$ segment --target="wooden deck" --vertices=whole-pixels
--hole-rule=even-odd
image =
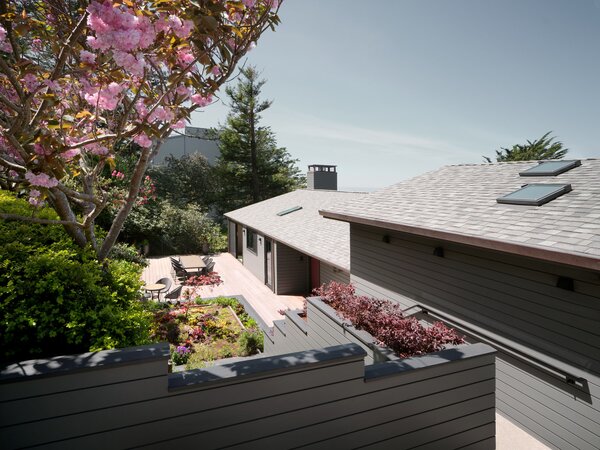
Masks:
[[[303,307],[303,296],[284,296],[275,294],[251,273],[237,260],[230,253],[224,253],[212,256],[215,263],[214,271],[218,272],[224,282],[220,286],[195,288],[198,296],[205,297],[236,295],[243,295],[268,326],[272,326],[274,320],[283,318],[277,311],[283,309],[299,309]],[[171,268],[169,257],[149,258],[149,264],[143,272],[142,279],[146,284],[150,284],[163,277],[171,277]],[[173,287],[179,284],[174,279]]]

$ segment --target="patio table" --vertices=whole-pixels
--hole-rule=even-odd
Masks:
[[[187,271],[203,271],[206,267],[206,265],[201,257],[197,255],[184,255],[180,257],[180,261],[183,268]]]
[[[156,283],[152,284],[144,285],[144,289],[148,292],[150,292],[152,300],[154,298],[154,294],[157,293],[157,296],[160,301],[160,291],[164,289],[167,285],[160,283]]]

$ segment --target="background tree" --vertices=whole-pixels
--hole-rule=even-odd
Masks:
[[[174,205],[184,207],[190,203],[208,211],[214,204],[216,198],[217,184],[217,178],[214,167],[211,166],[205,156],[199,153],[191,153],[178,158],[171,155],[165,158],[165,164],[149,168],[148,174],[155,183],[157,198],[165,199]]]
[[[526,161],[539,160],[560,159],[564,157],[569,150],[563,147],[563,143],[559,141],[553,142],[555,138],[550,136],[551,130],[535,141],[527,141],[525,145],[518,144],[509,149],[504,147],[496,151],[496,162],[511,161]],[[489,163],[493,162],[489,157],[483,156],[484,160]]]
[[[220,189],[217,208],[222,212],[234,209],[285,193],[302,186],[304,182],[296,165],[297,161],[292,158],[285,148],[278,147],[274,134],[269,127],[259,127],[262,112],[271,107],[272,101],[262,101],[260,97],[261,89],[266,81],[259,79],[259,73],[252,67],[240,69],[240,76],[235,87],[226,87],[226,93],[229,98],[231,110],[226,120],[226,124],[218,131],[212,130],[213,138],[219,138],[220,156],[217,161],[216,168],[220,183]]]
[[[2,0],[0,6],[0,183],[2,187],[27,193],[33,208],[47,202],[57,213],[57,219],[42,218],[32,214],[23,215],[0,213],[1,218],[49,224],[60,224],[79,247],[91,246],[100,261],[107,257],[136,201],[149,162],[173,128],[182,128],[193,110],[210,105],[214,93],[231,75],[240,59],[254,44],[263,32],[277,24],[279,0],[217,1],[175,0],[128,0],[123,2],[76,0]],[[98,239],[94,225],[99,214],[114,201],[110,184],[103,174],[106,165],[112,168],[116,154],[127,144],[137,151],[136,162],[131,173],[125,174],[127,183],[126,195],[118,200],[118,209],[105,237]]]

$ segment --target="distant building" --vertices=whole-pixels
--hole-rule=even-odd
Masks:
[[[205,156],[211,165],[215,165],[217,159],[220,153],[218,146],[218,141],[212,140],[207,138],[208,129],[188,126],[185,130],[184,134],[173,132],[170,137],[166,139],[161,148],[158,155],[152,160],[152,165],[160,165],[164,163],[166,158],[171,155],[177,158],[181,158],[182,156],[196,153],[200,153]]]

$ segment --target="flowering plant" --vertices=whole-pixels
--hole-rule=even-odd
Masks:
[[[17,0],[2,3],[0,19],[0,188],[29,192],[30,204],[35,208],[46,202],[57,212],[59,219],[1,213],[2,218],[63,225],[71,238],[81,247],[91,245],[100,261],[107,256],[138,196],[148,164],[172,130],[183,127],[193,111],[211,104],[217,90],[233,73],[238,62],[265,30],[278,24],[279,0],[125,0],[121,1],[97,0],[74,2],[67,0]],[[136,151],[136,161],[112,225],[102,241],[97,241],[94,224],[101,211],[112,202],[113,193],[104,173],[105,166],[115,171],[115,159],[127,147]]]
[[[191,349],[184,345],[180,345],[175,348],[171,354],[171,358],[174,364],[177,365],[186,364],[188,361],[191,354]]]
[[[188,278],[185,284],[189,286],[217,286],[223,283],[223,282],[218,272],[211,272],[206,275],[192,276]]]
[[[318,295],[328,304],[338,312],[340,316],[348,320],[358,329],[364,330],[371,334],[381,345],[385,345],[402,358],[429,353],[441,350],[447,345],[454,345],[464,343],[464,339],[454,330],[439,322],[434,323],[431,327],[424,327],[415,317],[405,317],[399,305],[388,300],[377,299],[364,296],[356,296],[354,286],[330,281],[329,285],[324,285],[313,292]]]

